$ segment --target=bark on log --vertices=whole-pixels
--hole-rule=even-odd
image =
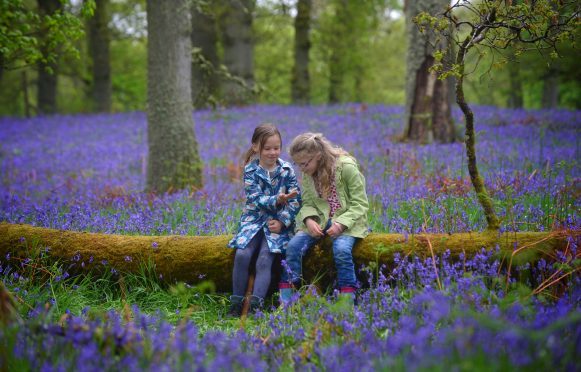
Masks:
[[[139,236],[92,233],[50,229],[21,224],[0,223],[0,263],[5,262],[9,252],[11,260],[38,256],[43,249],[49,248],[48,257],[65,262],[73,261],[77,270],[109,270],[113,268],[120,272],[138,272],[145,261],[154,265],[156,274],[168,282],[181,281],[193,284],[208,280],[214,283],[218,291],[231,291],[234,251],[226,246],[231,236]],[[566,249],[570,237],[578,241],[581,234],[575,231],[501,233],[488,231],[473,233],[404,235],[400,234],[371,234],[355,246],[353,254],[357,268],[374,263],[390,266],[396,253],[429,257],[431,244],[434,255],[438,256],[449,250],[453,259],[463,253],[469,258],[482,249],[495,249],[498,245],[500,258],[509,263],[512,255],[512,265],[535,261],[542,257],[554,257],[554,251]],[[322,286],[329,283],[329,275],[334,269],[330,239],[325,239],[308,253],[303,264],[305,280],[310,281],[317,276]]]

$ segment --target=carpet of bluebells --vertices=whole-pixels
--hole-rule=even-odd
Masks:
[[[283,134],[283,146],[304,130],[320,132],[355,155],[365,171],[369,198],[372,202],[371,221],[374,232],[419,232],[423,226],[430,232],[458,232],[483,230],[485,221],[473,192],[467,171],[465,149],[463,143],[417,146],[396,141],[402,130],[402,107],[354,106],[312,107],[263,106],[194,114],[195,129],[205,167],[205,187],[201,190],[188,190],[163,197],[141,194],[145,181],[147,146],[146,114],[141,113],[20,119],[0,118],[0,221],[19,222],[47,227],[96,232],[138,234],[184,234],[199,235],[231,233],[235,230],[243,199],[239,164],[242,153],[247,150],[254,127],[263,122],[275,123]],[[475,109],[478,165],[493,198],[499,202],[498,211],[506,230],[535,231],[578,226],[581,151],[579,140],[581,111],[525,111],[481,107]],[[461,139],[463,117],[457,111],[454,116]]]
[[[224,306],[215,306],[216,316],[205,321],[195,316],[194,306],[177,320],[163,312],[145,311],[136,306],[97,315],[88,308],[77,311],[58,307],[56,291],[68,291],[73,298],[80,279],[67,276],[66,263],[60,268],[42,268],[38,257],[15,264],[6,257],[0,257],[0,279],[16,300],[20,315],[14,319],[0,318],[0,365],[12,370],[68,371],[137,370],[364,370],[579,370],[581,350],[581,295],[578,240],[571,238],[566,249],[553,259],[506,270],[489,250],[453,261],[446,255],[423,261],[414,257],[397,257],[392,268],[365,267],[370,282],[362,284],[355,309],[336,293],[318,293],[314,287],[303,288],[288,307],[268,306],[264,311],[240,321],[226,318]],[[465,149],[461,143],[419,146],[400,142],[402,107],[347,105],[331,107],[260,106],[194,113],[195,130],[204,164],[205,188],[162,195],[143,194],[146,164],[146,118],[144,113],[61,116],[26,119],[0,118],[0,222],[24,223],[53,228],[121,234],[226,234],[234,231],[243,201],[239,159],[248,146],[253,128],[261,122],[273,122],[280,128],[286,145],[298,132],[319,131],[355,155],[364,169],[371,206],[370,221],[374,232],[459,232],[483,230],[486,225],[467,175]],[[560,228],[579,230],[580,191],[579,142],[581,111],[532,111],[477,107],[475,111],[479,167],[506,231],[542,231]],[[33,296],[29,294],[39,276],[47,278]],[[460,136],[462,116],[454,112]]]

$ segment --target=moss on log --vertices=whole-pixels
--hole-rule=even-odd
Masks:
[[[153,265],[156,273],[168,282],[181,281],[193,284],[206,280],[213,281],[218,291],[231,291],[231,277],[234,255],[234,251],[226,246],[231,236],[140,236],[104,234],[50,229],[21,224],[0,223],[0,261],[4,261],[7,254],[13,259],[36,257],[47,247],[49,258],[68,262],[72,260],[78,270],[98,270],[114,268],[122,272],[138,272],[146,262]],[[428,257],[433,253],[437,256],[449,250],[453,259],[463,253],[469,258],[482,249],[499,249],[499,258],[514,265],[535,261],[541,257],[552,257],[556,250],[566,249],[569,237],[579,240],[580,231],[525,232],[503,233],[485,231],[480,233],[426,234],[404,236],[400,234],[371,234],[354,248],[354,259],[357,267],[374,263],[390,266],[396,253]],[[330,239],[325,239],[308,253],[304,263],[304,273],[307,281],[320,276],[327,282],[329,272],[334,270]]]

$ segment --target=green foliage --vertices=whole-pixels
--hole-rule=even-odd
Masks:
[[[111,57],[112,83],[112,95],[113,111],[122,111],[145,110],[147,98],[147,48],[144,40],[123,39],[112,40],[110,49]]]
[[[309,70],[311,85],[311,103],[324,104],[328,102],[332,67],[341,76],[339,100],[345,102],[358,101],[372,103],[404,104],[406,40],[404,18],[389,10],[401,11],[398,1],[368,0],[362,2],[347,2],[347,17],[340,21],[337,13],[338,1],[314,3],[310,36],[311,44]],[[54,16],[41,17],[32,1],[16,0],[0,0],[0,59],[3,69],[0,79],[0,115],[23,115],[25,111],[25,86],[33,113],[36,105],[35,82],[36,78],[35,63],[41,61],[39,30],[44,25],[50,28],[48,45],[53,49],[60,44],[61,58],[50,52],[46,60],[55,60],[59,63],[58,102],[68,102],[58,109],[63,113],[86,112],[91,107],[87,91],[90,80],[87,67],[90,62],[85,50],[86,41],[82,19],[92,14],[94,3],[89,1],[80,6],[67,1],[65,11]],[[127,0],[111,3],[111,39],[112,105],[114,111],[145,110],[147,97],[147,57],[145,23],[145,5],[143,0]],[[254,13],[255,79],[260,91],[257,96],[258,102],[288,104],[291,100],[291,75],[293,63],[294,19],[290,7],[275,1],[259,2]],[[556,35],[559,59],[550,59],[550,53],[517,46],[513,50],[521,67],[517,77],[522,86],[525,107],[537,108],[541,106],[544,78],[550,65],[559,72],[560,107],[581,108],[581,70],[577,68],[577,53],[574,42],[581,31],[577,30]],[[506,106],[511,89],[507,64],[515,64],[507,50],[501,50],[498,42],[490,44],[500,53],[492,53],[480,45],[467,57],[466,98],[470,103]],[[442,52],[439,68],[444,77],[459,74],[458,65],[448,64]],[[426,23],[443,32],[450,21],[444,18],[425,18]],[[544,5],[538,9],[533,31],[541,26],[540,17],[553,16]],[[511,12],[531,10],[524,3],[510,8]],[[478,2],[480,11],[491,8],[492,2]],[[458,10],[453,15],[465,18],[469,13]],[[506,38],[507,34],[491,33],[496,39]],[[509,10],[500,10],[497,17],[505,17]],[[460,28],[458,35],[463,38],[468,30]],[[340,55],[339,59],[331,59],[333,50]],[[197,2],[207,8],[208,2]],[[227,72],[219,72],[224,79]]]
[[[263,85],[264,89],[258,100],[264,103],[282,103],[287,104],[291,102],[291,74],[293,63],[293,48],[288,47],[294,44],[294,27],[293,20],[288,14],[270,13],[268,9],[257,7],[257,17],[254,23],[255,39],[256,43],[255,50],[255,78],[258,83]]]
[[[40,62],[56,62],[59,53],[65,54],[69,53],[77,57],[79,55],[74,41],[79,39],[84,35],[82,19],[68,11],[57,11],[53,14],[41,15],[22,0],[1,0],[0,5],[0,53],[2,57],[1,69],[13,69]],[[84,1],[81,10],[81,17],[91,17],[95,5],[93,1]],[[69,4],[68,0],[65,4]]]
[[[338,20],[337,9],[339,2],[331,2],[327,5],[316,8],[312,20],[310,37],[312,46],[310,51],[309,72],[311,83],[311,102],[319,104],[328,102],[329,95],[331,67],[333,63],[338,63],[336,71],[342,78],[339,100],[344,102],[359,101],[373,103],[381,102],[402,105],[404,98],[405,53],[404,18],[394,19],[383,15],[389,5],[387,1],[367,1],[363,3],[347,3],[348,17],[343,21]],[[291,99],[290,85],[293,62],[293,49],[288,47],[294,43],[294,20],[288,12],[267,4],[257,7],[257,13],[253,25],[256,37],[255,58],[255,75],[257,82],[263,86],[264,90],[260,97],[260,102],[271,103],[289,103]],[[337,60],[331,58],[333,53],[340,56]]]
[[[139,272],[130,274],[119,273],[107,266],[103,272],[92,272],[85,275],[71,275],[67,272],[75,263],[49,262],[45,253],[21,262],[12,268],[4,266],[2,274],[6,278],[20,278],[5,281],[6,288],[15,296],[17,316],[26,319],[26,314],[35,308],[42,307],[50,310],[47,314],[48,318],[57,321],[66,313],[79,315],[88,310],[91,316],[104,316],[110,309],[122,312],[130,311],[128,307],[136,305],[141,311],[152,314],[157,313],[173,322],[177,322],[185,316],[196,318],[201,317],[207,320],[214,319],[220,314],[224,302],[222,296],[215,294],[215,289],[212,283],[204,282],[196,286],[190,286],[184,283],[178,283],[169,287],[162,285],[151,264],[142,265]]]
[[[403,18],[392,18],[386,14],[390,6],[389,2],[381,1],[365,1],[360,3],[333,1],[321,11],[315,22],[311,36],[312,44],[310,66],[312,103],[329,103],[331,89],[337,90],[334,94],[340,102],[360,102],[402,104],[404,100],[405,54],[405,30]]]
[[[574,2],[545,0],[533,2],[519,2],[466,1],[454,3],[443,15],[435,16],[423,13],[414,19],[422,32],[435,32],[441,37],[453,39],[456,51],[460,48],[461,53],[457,54],[454,60],[444,61],[445,50],[436,51],[436,59],[438,63],[433,69],[444,79],[451,75],[458,77],[461,66],[464,69],[469,101],[504,106],[513,88],[509,85],[511,79],[519,81],[525,93],[525,107],[539,107],[541,103],[542,83],[551,64],[555,66],[563,83],[561,104],[573,108],[579,107],[578,95],[581,88],[576,80],[571,84],[571,77],[579,74],[577,70],[569,68],[570,63],[575,60],[574,54],[575,40],[579,35],[576,18],[580,12],[579,5]],[[509,64],[513,65],[520,63],[528,67],[514,77],[514,70],[507,72],[505,67]],[[566,68],[561,68],[555,59],[558,55]],[[451,23],[454,27],[454,35],[450,34],[448,28]]]

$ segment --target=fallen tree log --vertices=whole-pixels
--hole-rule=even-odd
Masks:
[[[44,250],[49,258],[73,264],[72,271],[101,270],[115,269],[120,272],[138,272],[143,269],[143,263],[149,263],[154,267],[156,275],[168,282],[182,281],[193,284],[208,280],[214,283],[218,291],[231,291],[231,279],[234,251],[226,246],[231,236],[146,236],[118,235],[70,231],[36,227],[23,224],[0,223],[0,263],[5,262],[8,254],[11,260],[37,257]],[[557,250],[565,250],[570,239],[579,240],[580,231],[568,231],[501,233],[487,231],[474,233],[404,235],[400,234],[371,234],[356,245],[353,252],[356,266],[375,264],[390,266],[396,253],[403,255],[416,255],[421,257],[438,256],[449,250],[452,258],[456,258],[463,254],[469,258],[483,249],[499,249],[498,258],[513,265],[536,261],[541,257],[552,257]],[[328,275],[333,269],[331,242],[327,237],[305,256],[304,274],[307,281],[317,276],[328,282]]]

